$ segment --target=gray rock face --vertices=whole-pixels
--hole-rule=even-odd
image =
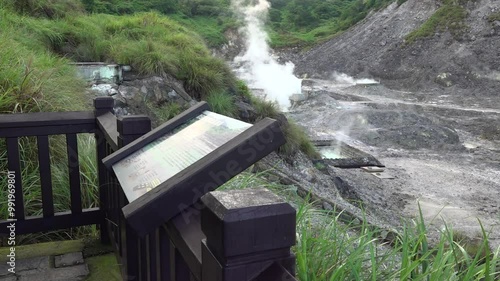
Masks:
[[[329,80],[334,71],[342,72],[357,77],[374,77],[381,80],[385,85],[393,88],[409,90],[425,90],[443,87],[449,93],[471,96],[476,94],[485,95],[496,95],[500,89],[500,81],[490,74],[500,68],[499,52],[500,46],[500,23],[487,21],[488,15],[500,10],[500,1],[493,0],[471,1],[465,6],[468,12],[467,27],[460,38],[454,37],[447,31],[437,33],[433,36],[419,40],[409,45],[405,45],[405,36],[419,27],[438,10],[437,0],[409,0],[398,7],[395,2],[385,9],[373,13],[349,30],[327,42],[292,58],[296,65],[296,73],[301,76],[316,77]]]
[[[166,78],[155,76],[141,79],[137,79],[129,81],[124,81],[124,83],[118,87],[118,92],[125,100],[130,101],[147,100],[145,101],[160,105],[166,103],[174,102],[182,105],[191,100],[191,99],[185,90],[174,84],[181,84],[173,78]]]
[[[219,57],[228,61],[232,61],[235,57],[239,55],[241,51],[245,49],[245,41],[238,31],[234,29],[228,29],[224,34],[225,38],[227,39],[227,43],[223,44],[223,46],[213,50],[213,55]]]
[[[167,104],[174,103],[178,104],[182,108],[188,107],[193,101],[184,89],[181,81],[179,81],[169,75],[162,77],[157,76],[147,77],[142,77],[131,74],[127,74],[124,78],[123,83],[119,85],[113,84],[101,84],[93,85],[90,90],[97,96],[112,96],[115,101],[115,106],[114,111],[115,115],[120,116],[135,114],[145,114],[152,117],[154,123],[156,121],[151,108],[160,108]]]
[[[238,110],[238,114],[241,120],[248,122],[252,122],[255,121],[257,114],[254,108],[249,104],[245,102],[241,101],[237,101],[235,104]]]

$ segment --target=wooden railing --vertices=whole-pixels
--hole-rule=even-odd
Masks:
[[[126,222],[122,209],[128,202],[114,174],[103,165],[102,159],[135,140],[151,130],[151,122],[147,116],[126,116],[118,119],[112,114],[113,99],[105,97],[94,99],[95,112],[43,113],[8,115],[0,115],[0,137],[7,138],[8,168],[20,175],[19,153],[17,138],[24,136],[37,136],[39,149],[40,175],[42,186],[43,216],[26,219],[23,214],[22,179],[16,180],[16,223],[20,234],[95,224],[100,226],[102,242],[113,244],[122,272],[123,280],[209,281],[294,280],[295,259],[289,248],[295,243],[295,209],[264,188],[209,192],[192,206],[182,211],[175,217],[142,238]],[[67,142],[71,197],[71,209],[63,213],[54,213],[47,136],[53,134],[66,134]],[[99,208],[82,210],[80,197],[78,153],[76,139],[77,133],[93,133],[96,139],[99,185]],[[0,235],[6,235],[9,221],[2,221],[0,225]]]
[[[93,224],[101,225],[104,221],[104,216],[99,208],[82,209],[80,178],[80,168],[78,158],[77,133],[95,133],[95,118],[93,112],[62,112],[60,113],[36,113],[1,115],[0,120],[0,138],[6,138],[8,168],[15,176],[14,200],[16,234],[23,234],[62,229]],[[23,183],[19,144],[20,137],[35,136],[37,144],[43,215],[38,216],[26,216],[23,194]],[[70,210],[55,213],[53,195],[49,141],[50,135],[65,135],[69,176],[71,205]],[[6,228],[12,221],[5,220],[0,222],[0,235],[7,233]]]

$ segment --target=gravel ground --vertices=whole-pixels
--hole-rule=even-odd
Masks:
[[[343,199],[350,202],[360,201],[372,216],[397,228],[403,218],[414,218],[418,213],[418,205],[422,208],[425,219],[435,229],[442,229],[445,223],[471,237],[475,237],[480,234],[479,220],[491,234],[491,245],[496,248],[500,245],[500,136],[495,126],[500,124],[500,97],[487,108],[479,107],[477,103],[454,105],[451,101],[438,103],[433,102],[434,98],[421,101],[415,100],[415,96],[424,95],[436,97],[428,93],[412,93],[391,90],[381,85],[371,86],[353,86],[333,84],[326,81],[316,80],[308,99],[299,103],[289,112],[289,116],[305,128],[314,139],[330,139],[339,138],[352,146],[372,154],[387,167],[383,174],[393,176],[393,179],[381,179],[360,169],[342,169],[330,167],[328,171],[332,178],[340,178],[343,182],[342,186],[349,189]],[[337,194],[319,191],[324,196],[334,198]],[[322,188],[329,188],[325,183]]]

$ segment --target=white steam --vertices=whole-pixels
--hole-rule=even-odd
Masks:
[[[290,61],[283,65],[279,64],[270,52],[270,48],[267,42],[268,37],[264,29],[264,21],[267,16],[268,9],[270,8],[270,3],[265,0],[250,1],[255,4],[244,5],[244,0],[231,0],[236,11],[244,18],[245,25],[240,32],[244,34],[246,41],[246,49],[245,53],[235,58],[235,63],[241,65],[240,73],[240,77],[249,83],[250,88],[262,89],[265,93],[267,100],[276,101],[282,110],[286,110],[290,105],[290,96],[301,92],[301,80],[293,75],[294,65]]]
[[[356,79],[348,75],[343,73],[334,72],[331,76],[333,81],[337,84],[344,85],[364,85],[375,84],[379,84],[379,82],[375,80],[366,78],[358,79]]]

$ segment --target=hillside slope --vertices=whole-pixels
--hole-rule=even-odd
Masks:
[[[472,98],[476,95],[487,97],[480,106],[492,105],[490,98],[496,99],[500,85],[500,21],[498,16],[500,11],[500,2],[493,0],[461,1],[461,6],[467,12],[464,22],[452,21],[449,26],[438,28],[427,37],[418,38],[413,42],[404,39],[413,31],[418,30],[427,21],[431,21],[433,16],[444,4],[434,0],[408,0],[400,6],[395,3],[380,11],[373,13],[349,30],[327,42],[299,55],[295,60],[297,74],[329,79],[334,71],[343,72],[356,77],[366,76],[381,80],[383,84],[392,88],[428,92],[438,91],[458,94]]]

